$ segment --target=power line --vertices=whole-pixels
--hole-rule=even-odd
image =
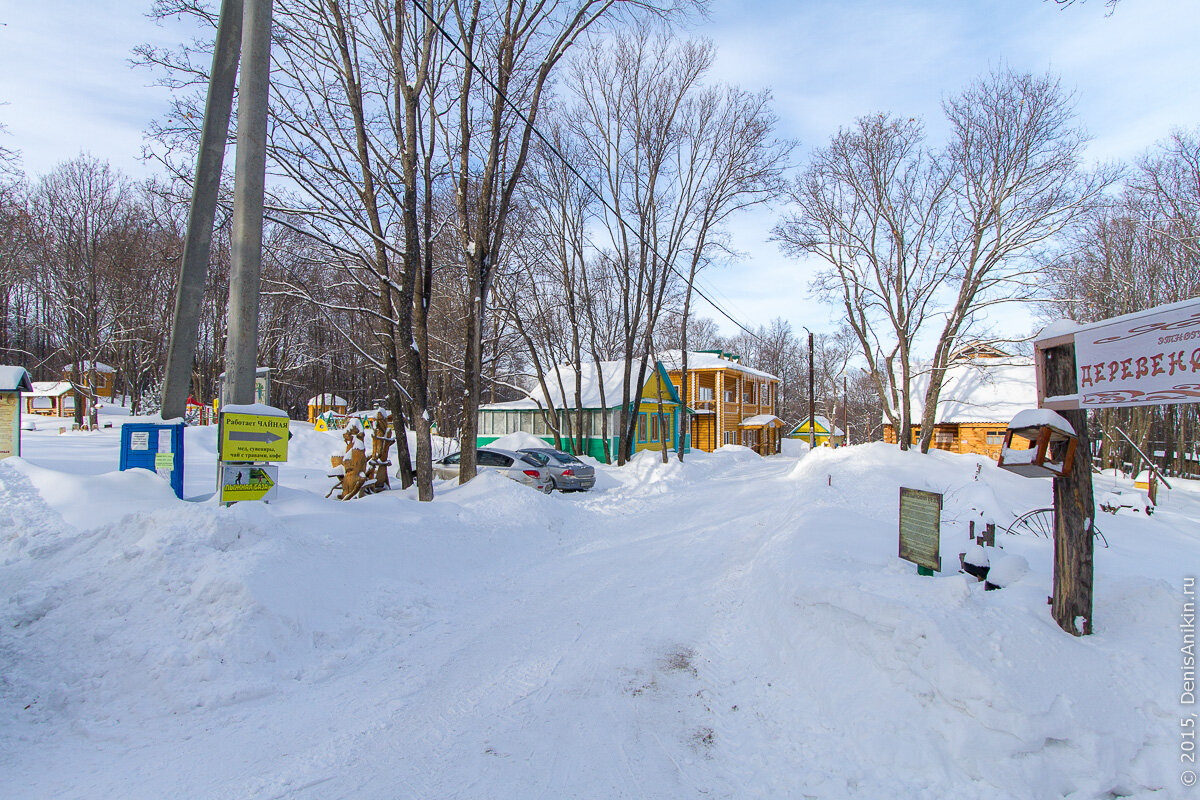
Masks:
[[[651,243],[645,241],[634,227],[620,213],[575,167],[566,157],[528,118],[525,114],[490,78],[465,51],[458,40],[450,35],[441,24],[427,9],[423,0],[413,0],[413,4],[491,88],[520,118],[533,133],[601,203],[605,208],[615,216],[619,224],[632,234],[636,239],[673,272],[691,286],[693,291],[713,308],[739,328],[755,339],[759,339],[756,333],[734,317],[700,289],[695,280],[690,281],[680,270],[661,255]]]

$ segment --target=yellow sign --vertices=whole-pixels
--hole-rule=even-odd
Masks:
[[[288,428],[289,421],[287,417],[224,412],[220,416],[219,461],[270,461],[287,462]]]
[[[316,422],[314,425],[314,430],[318,432],[324,432],[328,430],[328,425],[323,417],[318,417]]]
[[[273,498],[277,479],[277,468],[269,466],[249,466],[223,465],[222,473],[220,502],[225,503],[244,501],[269,500]]]

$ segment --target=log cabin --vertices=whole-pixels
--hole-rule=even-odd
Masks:
[[[955,354],[947,370],[939,401],[931,447],[957,453],[974,453],[994,459],[999,457],[1007,424],[1020,410],[1037,407],[1036,375],[1033,358],[1009,355],[990,345],[974,345]],[[912,393],[913,444],[920,440],[920,423],[929,376],[927,372],[914,377]],[[899,442],[894,426],[885,420],[884,441],[891,443]]]
[[[709,452],[727,444],[747,446],[764,456],[780,453],[784,423],[777,415],[779,377],[743,364],[741,356],[720,350],[688,351],[687,364],[688,376],[686,397],[682,391],[682,351],[675,350],[662,353],[662,360],[673,386],[689,409],[691,446]]]

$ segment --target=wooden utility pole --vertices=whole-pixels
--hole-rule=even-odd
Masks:
[[[1055,514],[1054,592],[1051,601],[1053,618],[1063,630],[1074,635],[1088,635],[1092,633],[1094,505],[1086,409],[1061,409],[1057,412],[1070,423],[1079,441],[1070,471],[1063,477],[1054,479],[1053,491]],[[1042,350],[1041,366],[1046,394],[1051,396],[1072,395],[1077,393],[1076,378],[1075,344],[1069,343]]]
[[[814,382],[814,334],[809,330],[808,342],[809,358],[808,391],[809,421],[809,435],[810,453],[815,447],[815,405]]]
[[[843,407],[842,411],[843,427],[843,439],[842,443],[847,445],[849,444],[848,427],[848,383],[847,378],[843,375]]]

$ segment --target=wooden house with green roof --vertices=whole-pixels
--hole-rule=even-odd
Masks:
[[[578,427],[583,438],[582,454],[604,462],[615,459],[618,449],[624,364],[623,360],[584,363],[578,371],[579,384],[578,403],[576,390],[577,374],[573,365],[559,365],[545,375],[546,392],[538,385],[523,399],[480,406],[477,444],[485,446],[508,434],[523,432],[531,434],[553,446],[555,442],[555,418],[557,414],[561,446],[564,450],[575,453]],[[641,401],[633,411],[638,417],[634,451],[674,449],[678,446],[680,410],[679,397],[661,362],[656,362],[642,388]],[[640,365],[635,363],[631,374],[636,381]],[[690,448],[689,438],[684,434],[685,451]]]

